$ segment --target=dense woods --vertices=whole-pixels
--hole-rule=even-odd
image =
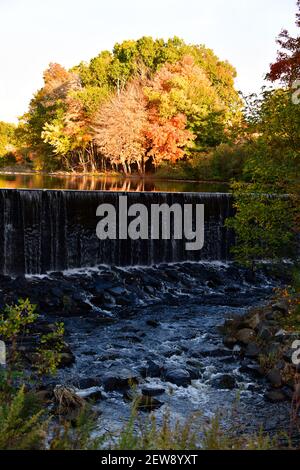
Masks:
[[[113,52],[104,51],[87,63],[82,63],[69,70],[53,62],[44,73],[44,86],[36,93],[31,101],[28,112],[21,117],[16,133],[15,147],[23,155],[24,161],[31,161],[36,169],[93,172],[107,170],[118,170],[126,174],[133,172],[144,173],[145,169],[157,167],[163,162],[174,163],[179,160],[207,154],[212,148],[231,139],[241,122],[241,100],[234,86],[235,70],[229,63],[219,60],[212,51],[203,46],[187,45],[176,37],[167,41],[144,37],[136,41],[125,41],[114,46]]]

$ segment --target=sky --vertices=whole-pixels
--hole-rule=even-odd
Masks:
[[[88,61],[102,50],[113,48],[114,43],[149,35],[155,38],[168,38],[177,35],[188,43],[203,44],[212,49],[223,60],[228,60],[237,69],[236,87],[244,93],[259,91],[270,63],[275,60],[277,47],[275,40],[282,28],[287,28],[293,35],[296,30],[295,22],[296,0],[0,0],[0,120],[16,122],[18,117],[26,111],[31,97],[43,84],[42,74],[50,62],[57,62],[68,68],[82,61]]]

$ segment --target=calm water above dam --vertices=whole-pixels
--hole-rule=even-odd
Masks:
[[[83,190],[122,191],[141,192],[145,191],[162,192],[228,192],[229,186],[225,183],[217,183],[186,181],[174,181],[160,180],[153,178],[131,178],[100,176],[76,175],[58,175],[13,173],[15,174],[0,173],[0,188],[7,189],[50,189]]]

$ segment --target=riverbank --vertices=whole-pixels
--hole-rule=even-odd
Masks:
[[[264,397],[273,404],[286,401],[292,402],[295,409],[295,421],[297,417],[300,400],[299,374],[300,370],[300,339],[299,316],[297,310],[299,303],[299,294],[288,296],[278,295],[264,306],[250,309],[246,316],[233,318],[226,321],[222,329],[225,336],[223,341],[226,346],[236,351],[242,361],[246,358],[254,362],[245,367],[245,371],[257,378],[266,380],[268,386]]]

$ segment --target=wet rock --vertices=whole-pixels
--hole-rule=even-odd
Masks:
[[[278,390],[272,390],[265,393],[265,399],[272,403],[277,403],[285,401],[287,399],[285,394],[282,391]]]
[[[280,371],[278,369],[274,368],[268,372],[267,377],[268,381],[271,383],[272,387],[276,388],[280,388],[282,384],[282,379]]]
[[[150,319],[146,321],[146,324],[149,326],[154,327],[154,328],[159,326],[159,322],[156,320]]]
[[[223,341],[224,345],[229,348],[233,348],[237,343],[237,338],[236,338],[233,336],[226,336]]]
[[[148,377],[160,377],[162,369],[162,366],[161,366],[153,361],[152,360],[148,360],[146,366],[143,366],[140,370],[141,375],[145,378]]]
[[[272,337],[273,336],[271,330],[267,327],[263,325],[258,331],[258,337],[263,340],[266,341],[270,340]]]
[[[272,305],[272,310],[276,312],[279,312],[285,315],[288,314],[289,309],[288,307],[288,303],[286,301],[282,300],[283,301],[276,302],[276,303]]]
[[[93,390],[88,390],[82,395],[81,395],[86,401],[91,402],[95,402],[100,400],[104,398],[103,397],[101,390],[95,390],[91,389]]]
[[[260,347],[255,343],[249,343],[246,348],[245,351],[245,356],[249,358],[256,358],[260,355],[261,351]]]
[[[120,373],[121,374],[110,372],[106,374],[102,377],[102,381],[105,391],[123,390],[124,389],[128,388],[132,385],[138,383],[138,378],[134,373],[128,372],[124,372]]]
[[[228,350],[217,347],[215,345],[211,344],[197,344],[193,346],[188,350],[190,356],[195,357],[220,357],[228,355]]]
[[[109,293],[114,296],[121,296],[125,294],[127,293],[125,292],[127,292],[125,288],[121,286],[115,286],[117,287],[113,287],[109,289]]]
[[[175,369],[168,369],[164,371],[163,376],[165,380],[178,386],[181,386],[186,387],[191,383],[191,379],[190,374],[187,370],[180,368],[177,369],[173,368]]]
[[[161,387],[148,386],[142,388],[142,393],[144,396],[148,396],[151,397],[160,395],[164,393],[165,393],[165,389]]]
[[[263,369],[257,364],[250,364],[248,365],[244,365],[239,368],[239,371],[242,373],[246,373],[252,377],[255,378],[259,378],[263,377],[264,373]]]
[[[84,378],[80,379],[74,383],[79,389],[86,389],[99,386],[101,385],[101,381],[100,378],[90,377],[92,378]]]
[[[186,369],[190,376],[191,380],[196,380],[200,378],[201,374],[199,370],[195,367],[189,367]]]
[[[221,389],[226,389],[231,390],[235,388],[236,386],[236,382],[235,378],[231,375],[227,374],[223,374],[221,375],[216,377],[211,380],[211,385],[216,388]]]
[[[244,319],[243,325],[244,323],[245,328],[249,328],[255,330],[259,325],[261,321],[261,319],[258,313],[256,313],[256,314],[245,320]]]
[[[149,412],[153,411],[159,408],[163,405],[163,402],[162,402],[155,398],[151,396],[146,395],[142,395],[137,398],[137,408],[142,411]]]
[[[75,363],[75,359],[76,361],[74,354],[70,352],[62,352],[60,356],[60,360],[59,367],[65,367],[70,366]]]
[[[245,345],[247,345],[251,342],[252,342],[255,336],[255,334],[253,330],[248,328],[243,328],[236,333],[237,340],[241,343]]]

